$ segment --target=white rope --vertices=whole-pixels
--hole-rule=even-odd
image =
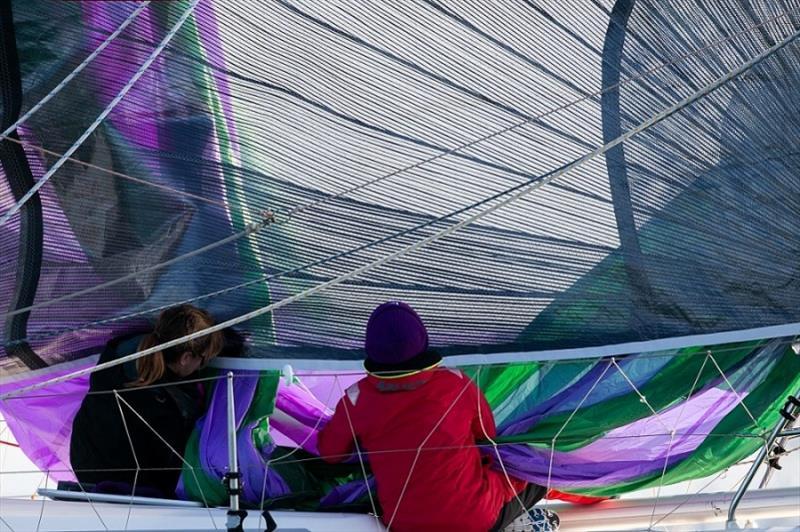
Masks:
[[[729,380],[727,376],[718,364],[713,355],[709,349],[707,355],[711,360],[728,386],[730,390],[734,393],[738,401],[738,405],[742,407],[752,421],[755,427],[760,428],[758,422],[744,402],[744,399],[733,386]]]
[[[317,431],[326,413],[324,410],[321,410],[320,415],[312,428],[305,437],[293,450],[276,460],[270,459],[266,461],[264,471],[264,478],[262,484],[260,509],[259,522],[257,528],[260,528],[263,516],[265,497],[265,493],[268,469],[271,464],[278,461],[283,462],[285,458],[292,456],[307,443],[310,439]],[[334,386],[328,388],[328,394],[324,402],[325,408],[330,410],[330,402],[333,396]],[[314,395],[303,385],[302,386],[310,395]]]
[[[36,528],[36,532],[40,532],[42,520],[43,518],[45,505],[46,503],[47,497],[42,497],[42,502]],[[49,488],[49,479],[50,471],[48,470],[44,479],[43,480],[45,489]],[[40,480],[39,487],[43,483]]]
[[[519,495],[520,491],[515,488],[508,473],[499,450],[498,445],[494,439],[487,432],[482,414],[481,401],[480,377],[483,366],[478,366],[476,374],[477,400],[478,415],[480,426],[485,438],[490,442],[503,474],[508,485],[511,489],[517,502],[518,502],[522,510],[521,515],[529,510]]]
[[[127,530],[131,513],[139,475],[141,468],[135,448],[133,444],[132,440],[121,404],[117,390],[112,390],[114,395],[116,404],[118,408],[127,439],[133,456],[136,467],[134,475],[134,480],[130,497],[125,525],[125,530]]]
[[[655,514],[664,482],[664,480],[676,433],[677,427],[682,418],[689,401],[691,398],[708,361],[707,355],[701,366],[691,387],[686,399],[683,403],[679,412],[673,428],[670,434],[670,439],[662,470],[658,487],[656,491],[654,504],[648,528],[650,529],[654,526]]]
[[[35,304],[8,312],[1,317],[8,317],[45,307],[114,286],[128,280],[137,278],[142,275],[155,271],[206,252],[218,247],[225,245],[246,236],[255,234],[274,221],[274,215],[269,211],[265,211],[262,215],[262,220],[248,223],[243,230],[227,237],[173,258],[135,271],[128,274],[94,286]]]
[[[650,526],[655,527],[664,520],[682,507],[695,497],[699,495],[713,483],[719,479],[724,478],[731,468],[726,468],[711,479],[696,492],[689,495],[668,512],[663,515]]]
[[[558,170],[542,176],[539,180],[516,186],[501,193],[486,199],[484,203],[499,199],[497,203],[415,243],[368,263],[349,272],[282,300],[205,329],[121,358],[116,360],[74,372],[0,395],[2,399],[72,379],[102,369],[115,366],[209,334],[254,318],[310,296],[375,269],[390,261],[408,254],[445,237],[538,189],[658,123],[728,82],[792,42],[800,35],[799,30],[732,71],[677,103],[662,111],[606,144],[579,158]],[[507,198],[500,200],[504,195],[511,194]]]
[[[12,532],[16,532],[14,528],[1,516],[3,515],[0,515],[0,522],[1,522]]]
[[[738,401],[737,406],[740,406],[747,414],[756,428],[761,428],[756,419],[748,408],[744,402],[744,399],[733,386],[725,373],[721,368],[712,354],[711,350],[708,350],[707,355],[709,357],[729,388],[735,395]],[[765,454],[765,458],[769,456],[768,440],[766,436],[762,435],[762,441]]]
[[[0,134],[0,140],[5,139],[15,130],[37,112],[51,99],[57,94],[92,61],[134,21],[145,8],[150,4],[150,0],[143,2],[124,20],[122,24],[99,45],[92,53],[45,96],[18,119]]]
[[[416,453],[408,472],[393,512],[390,520],[387,525],[387,530],[391,531],[391,526],[397,515],[401,503],[405,494],[414,470],[424,446],[433,435],[469,387],[472,382],[465,374],[461,377],[466,381],[458,395],[454,399],[446,410],[435,424],[427,435],[416,449]]]
[[[611,358],[612,363],[627,382],[635,393],[639,398],[640,402],[644,404],[656,418],[668,434],[674,433],[674,429],[670,429],[664,422],[659,414],[652,406],[644,395],[640,392],[636,386],[619,365],[615,357]]]
[[[106,524],[102,518],[99,512],[95,506],[91,496],[85,489],[82,482],[78,481],[77,483],[82,493],[85,497],[91,508],[105,530],[110,530]],[[71,472],[76,479],[77,475],[73,468],[70,472]]]
[[[215,530],[218,529],[216,522],[201,485],[198,480],[194,467],[185,459],[183,455],[176,450],[167,442],[149,422],[145,419],[119,394],[115,394],[119,402],[125,405],[164,445],[166,445],[169,450],[178,457],[185,466],[187,466],[192,473],[204,504],[206,507],[213,526]]]
[[[546,490],[550,492],[551,486],[552,472],[554,459],[555,445],[557,440],[561,434],[566,428],[576,414],[597,386],[601,381],[612,365],[610,361],[609,362],[590,388],[582,398],[575,408],[571,413],[551,440],[550,451],[550,456],[548,468],[548,472]],[[549,505],[545,502],[545,509]]]
[[[361,469],[369,500],[372,508],[377,530],[380,531],[381,527],[380,519],[369,484],[368,478],[362,454],[358,440],[347,405],[348,397],[340,382],[338,377],[334,377],[335,383],[340,391],[342,398],[340,401],[343,407],[353,439],[354,445]],[[390,529],[387,525],[387,531]]]
[[[65,153],[36,183],[15,205],[0,218],[0,228],[52,177],[52,176],[95,130],[115,107],[120,103],[123,98],[157,58],[192,13],[200,0],[193,0],[190,5],[145,62],[104,110]]]
[[[124,179],[158,189],[167,191],[179,196],[193,199],[220,207],[227,208],[228,204],[224,201],[207,198],[199,195],[162,184],[149,181],[120,172],[102,167],[93,163],[72,157],[67,157],[67,161],[80,165],[81,167],[94,169],[106,174]],[[39,152],[56,157],[61,157],[63,154],[40,146],[32,142],[9,137],[4,140],[9,141]]]

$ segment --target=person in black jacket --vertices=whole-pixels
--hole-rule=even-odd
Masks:
[[[174,498],[182,463],[181,456],[194,426],[204,409],[203,387],[197,382],[184,382],[196,376],[197,371],[222,350],[225,339],[223,332],[215,332],[142,358],[93,373],[90,378],[90,387],[73,422],[70,453],[72,467],[80,483],[98,485],[98,491]],[[205,311],[189,305],[181,305],[163,311],[150,334],[118,338],[108,343],[98,362],[103,363],[206,329],[214,324],[213,318]],[[120,400],[113,394],[114,389],[119,394]]]

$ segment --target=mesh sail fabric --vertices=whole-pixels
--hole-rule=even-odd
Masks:
[[[800,359],[784,340],[685,349],[653,354],[636,354],[614,360],[575,361],[463,368],[482,388],[495,413],[499,435],[496,440],[499,455],[510,474],[562,491],[597,496],[609,496],[713,475],[755,452],[780,415],[779,410],[787,395],[800,389]],[[279,458],[275,453],[276,437],[289,447],[301,447],[308,452],[316,452],[316,431],[327,422],[342,386],[327,376],[327,388],[339,391],[331,395],[319,384],[313,393],[300,384],[277,383],[277,373],[255,379],[251,376],[236,377],[237,437],[241,467],[246,480],[244,500],[250,505],[295,504],[309,509],[368,504],[365,479],[359,474],[324,481],[303,472],[305,459]],[[217,385],[210,413],[201,421],[186,454],[191,466],[183,472],[184,496],[191,498],[214,497],[222,504],[226,494],[219,487],[227,462],[224,423],[224,386]],[[251,399],[255,390],[277,389],[276,404]],[[483,442],[485,453],[494,453],[489,442]],[[362,457],[369,462],[369,448]],[[262,418],[272,416],[268,425]]]
[[[42,265],[32,310],[11,309],[22,262],[16,218],[1,226],[0,300],[6,312],[27,312],[27,343],[49,365],[93,355],[114,334],[144,329],[160,308],[190,299],[224,319],[291,297],[419,241],[497,203],[489,198],[557,170],[692,94],[798,30],[797,1],[582,1],[568,6],[498,3],[489,7],[431,0],[414,4],[281,1],[200,2],[163,51],[73,156],[42,188]],[[797,44],[790,44],[719,89],[530,194],[439,240],[247,323],[255,357],[296,360],[296,366],[317,367],[325,360],[358,360],[365,321],[374,305],[391,298],[409,301],[429,325],[432,345],[444,354],[518,352],[580,347],[797,323],[797,172]],[[33,178],[39,179],[113,101],[191,5],[183,0],[151,3],[98,56],[20,129]],[[22,80],[23,113],[37,103],[119,28],[137,6],[131,3],[66,2],[43,9],[39,2],[15,1],[12,5]],[[278,210],[281,223],[163,267],[156,266],[238,233],[265,209]],[[0,359],[3,376],[26,370],[11,354],[7,317],[0,325],[5,349]],[[5,213],[15,202],[3,184],[0,205]]]

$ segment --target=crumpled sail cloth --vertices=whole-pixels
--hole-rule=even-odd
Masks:
[[[608,360],[523,364],[487,369],[465,368],[465,372],[478,382],[496,413],[499,435],[498,455],[511,475],[561,490],[589,495],[610,496],[663,483],[667,484],[711,475],[755,452],[777,419],[784,399],[800,387],[800,360],[783,340],[727,345],[724,353],[709,359],[701,347]],[[235,383],[238,446],[245,501],[258,506],[262,498],[272,500],[290,496],[300,489],[321,496],[321,506],[349,505],[366,497],[364,478],[343,479],[328,486],[298,485],[296,469],[282,476],[281,461],[265,466],[276,450],[276,441],[316,453],[316,431],[326,423],[343,387],[328,377],[328,397],[335,397],[327,406],[301,382],[286,384],[277,373],[238,374]],[[220,482],[227,470],[227,441],[224,381],[216,385],[208,414],[201,420],[186,454],[195,471],[185,468],[182,479],[184,496],[200,499],[216,492],[223,503],[226,496]],[[316,394],[326,394],[323,377],[314,377]],[[484,452],[495,453],[490,444],[484,441]],[[191,484],[208,491],[202,495],[198,489],[185,489]]]
[[[463,370],[479,383],[494,411],[499,431],[499,453],[510,474],[572,493],[612,496],[662,483],[667,484],[712,475],[754,452],[776,421],[786,396],[800,391],[800,358],[792,351],[786,338],[767,342],[754,342],[712,347],[713,359],[706,356],[707,346],[650,354],[634,354],[612,362],[607,359],[519,364]],[[363,478],[339,479],[324,486],[313,485],[291,458],[265,468],[277,445],[302,448],[309,453],[316,453],[316,436],[342,392],[359,376],[304,376],[288,385],[277,372],[236,372],[235,384],[238,454],[244,478],[244,499],[252,504],[267,500],[302,494],[298,500],[314,496],[325,505],[349,504],[367,495]],[[4,418],[26,455],[53,479],[71,479],[68,448],[72,419],[88,386],[86,377],[6,400],[0,405]],[[186,449],[187,467],[182,476],[181,492],[185,497],[222,503],[227,495],[220,481],[227,469],[227,430],[225,382],[221,379],[213,385],[208,412],[200,421]],[[0,385],[0,393],[53,377],[49,373]]]

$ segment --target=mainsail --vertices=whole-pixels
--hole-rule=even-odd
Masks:
[[[364,325],[372,307],[387,299],[409,300],[428,323],[433,346],[481,384],[497,415],[503,459],[514,474],[567,491],[603,496],[703,476],[741,460],[761,445],[787,395],[800,389],[800,360],[790,346],[800,329],[798,254],[798,46],[800,4],[791,0],[503,2],[489,6],[431,0],[403,3],[178,1],[168,2],[11,2],[0,11],[4,28],[0,224],[1,370],[3,394],[93,365],[95,354],[115,335],[145,330],[160,310],[183,301],[202,306],[248,333],[250,359],[222,362],[230,368],[348,371],[359,368]],[[72,380],[0,401],[0,408],[40,468],[69,470],[64,444],[86,380]],[[62,426],[41,422],[57,410]],[[70,400],[48,400],[47,395],[66,391]],[[272,413],[262,404],[252,419]]]

